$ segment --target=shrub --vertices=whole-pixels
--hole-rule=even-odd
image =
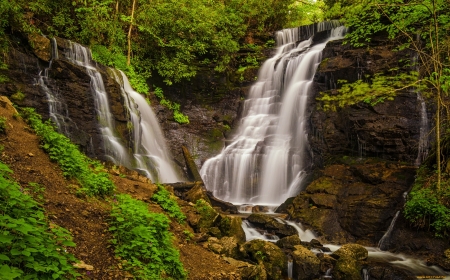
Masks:
[[[49,227],[48,223],[43,210],[35,200],[30,196],[23,193],[21,187],[8,176],[12,172],[4,163],[0,162],[0,279],[50,279],[75,278],[79,275],[70,263],[77,261],[73,255],[66,253],[65,246],[75,246],[69,232],[63,228],[53,225]]]
[[[156,184],[158,185],[158,191],[152,196],[152,200],[158,203],[164,210],[168,212],[169,216],[176,219],[179,223],[183,223],[185,221],[186,217],[181,210],[179,206],[176,201],[174,196],[160,184]]]
[[[114,238],[110,241],[114,244],[116,254],[126,261],[125,268],[130,270],[138,279],[175,279],[179,280],[186,279],[186,273],[179,259],[179,253],[174,247],[172,243],[172,236],[168,230],[170,221],[164,214],[153,213],[149,212],[147,206],[144,202],[136,200],[127,195],[118,195],[118,204],[113,205],[109,230],[112,232]]]

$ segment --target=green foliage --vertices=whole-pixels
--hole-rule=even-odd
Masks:
[[[284,26],[289,27],[296,27],[304,25],[307,25],[323,21],[324,19],[324,15],[325,3],[320,0],[315,1],[313,0],[306,0],[302,1],[295,1],[289,5],[288,23]]]
[[[11,96],[12,101],[19,102],[17,101],[21,101],[25,98],[25,94],[19,90],[17,92],[11,95]]]
[[[12,171],[4,163],[0,162],[0,271],[1,279],[60,279],[75,278],[79,275],[71,264],[77,261],[73,255],[66,253],[65,247],[74,247],[70,233],[65,229],[52,224],[49,226],[47,219],[41,206],[30,196],[24,193],[24,191],[17,183],[13,181],[9,175]]]
[[[113,205],[111,215],[110,230],[114,237],[111,241],[115,248],[116,254],[126,261],[124,265],[128,269],[139,279],[186,279],[187,275],[179,258],[179,253],[174,247],[172,243],[172,237],[169,231],[169,219],[163,214],[153,213],[149,212],[147,206],[144,202],[136,200],[127,195],[118,195],[118,204]]]
[[[0,133],[6,133],[6,129],[7,123],[6,124],[7,119],[6,117],[2,117],[1,115],[0,120]]]
[[[159,184],[157,184],[158,188],[158,192],[154,193],[151,199],[160,205],[164,210],[168,212],[169,216],[176,219],[179,223],[184,223],[185,219],[186,221],[186,216],[184,215],[176,201],[175,197],[167,190],[165,189],[163,185]]]
[[[418,188],[410,193],[408,201],[405,205],[404,212],[406,218],[413,226],[424,229],[431,227],[437,236],[448,237],[450,232],[450,209],[443,205],[441,195],[437,192],[429,188]]]
[[[212,207],[209,203],[202,199],[200,199],[196,201],[195,207],[196,211],[200,214],[201,218],[199,222],[199,227],[202,228],[208,228],[212,226],[213,224],[214,218],[216,217],[217,213]]]
[[[406,90],[410,88],[414,88],[419,89],[421,85],[417,72],[412,72],[408,73],[401,73],[394,75],[388,76],[380,74],[375,74],[373,78],[368,83],[361,80],[352,83],[348,83],[344,80],[339,80],[338,83],[342,85],[337,91],[337,93],[327,93],[321,92],[321,96],[316,99],[321,102],[322,109],[336,111],[338,107],[343,107],[359,103],[360,102],[364,102],[373,106],[386,100],[393,100],[396,95],[399,91]]]
[[[150,73],[146,72],[137,73],[133,65],[127,65],[127,59],[120,48],[114,46],[109,49],[105,46],[96,44],[91,47],[92,55],[93,59],[107,66],[116,68],[123,71],[126,74],[133,89],[142,94],[148,94],[149,88],[146,79],[150,77]]]
[[[157,87],[155,87],[154,93],[156,97],[160,100],[160,104],[173,111],[173,116],[175,121],[181,124],[188,124],[189,122],[189,118],[181,112],[180,111],[180,104],[175,102],[169,101],[171,100],[166,99],[161,88]]]
[[[42,118],[32,108],[26,108],[21,110],[23,116],[41,139],[42,147],[49,155],[51,159],[57,162],[66,177],[71,178],[75,178],[80,182],[83,191],[90,195],[104,195],[111,194],[115,187],[113,183],[106,172],[101,171],[102,167],[100,163],[90,159],[80,152],[77,146],[70,142],[70,140],[65,136],[56,132],[55,129],[50,121],[42,122]]]

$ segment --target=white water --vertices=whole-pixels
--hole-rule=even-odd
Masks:
[[[250,204],[277,206],[288,198],[296,195],[300,190],[307,165],[304,160],[310,158],[308,147],[306,130],[307,122],[307,102],[315,71],[321,60],[321,53],[327,42],[312,45],[312,39],[303,41],[296,45],[296,40],[300,37],[299,30],[294,28],[277,32],[277,42],[279,46],[275,55],[264,63],[259,72],[257,81],[250,89],[249,98],[245,101],[241,120],[237,131],[230,144],[224,148],[220,155],[206,161],[200,172],[208,190],[212,191],[214,196],[226,201],[236,204]],[[330,36],[328,40],[342,38],[346,29],[341,26],[336,28],[336,22],[327,22],[306,31],[309,32],[330,30]]]
[[[130,120],[132,124],[134,148],[132,153],[136,163],[135,168],[147,173],[149,177],[158,182],[176,182],[181,181],[171,164],[170,155],[166,146],[164,136],[157,119],[153,111],[143,96],[132,89],[128,79],[124,73],[120,70],[121,78],[117,80],[122,87],[122,93],[126,101],[125,105],[131,116]]]
[[[390,224],[390,225],[385,233],[379,241],[378,244],[378,248],[380,248],[382,250],[386,250],[388,246],[389,245],[384,243],[388,242],[396,221],[400,213],[400,211],[397,211],[395,215]]]
[[[156,118],[151,108],[142,96],[133,90],[128,81],[127,77],[120,71],[120,76],[115,75],[117,81],[121,86],[126,106],[129,112],[133,139],[130,140],[134,143],[131,153],[124,143],[124,142],[116,132],[114,116],[111,112],[109,102],[108,95],[105,89],[103,80],[101,75],[94,63],[89,49],[76,43],[71,43],[70,48],[65,56],[74,63],[85,68],[88,74],[91,78],[91,89],[93,96],[96,110],[96,114],[103,138],[105,156],[115,164],[125,166],[132,169],[136,169],[146,174],[153,182],[178,182],[180,180],[170,162],[170,156],[165,146],[163,135]]]
[[[49,116],[52,121],[56,124],[58,131],[66,135],[70,134],[69,130],[69,125],[76,125],[70,120],[67,107],[64,98],[60,95],[58,91],[55,91],[50,88],[50,84],[48,78],[48,72],[52,65],[54,59],[58,59],[58,56],[56,40],[53,37],[51,40],[52,54],[49,66],[39,73],[38,83],[46,95],[47,100],[49,108]]]
[[[420,92],[417,92],[417,99],[420,105],[421,118],[420,125],[420,135],[418,147],[418,152],[417,157],[415,161],[415,165],[418,166],[423,162],[428,155],[429,143],[428,138],[429,128],[426,104]]]

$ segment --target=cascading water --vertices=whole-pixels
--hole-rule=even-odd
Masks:
[[[397,211],[393,219],[392,220],[390,225],[388,229],[379,241],[378,244],[378,248],[382,249],[380,250],[385,250],[387,249],[390,237],[396,221],[400,213],[400,211]]]
[[[265,62],[260,69],[257,82],[252,86],[249,97],[244,104],[241,122],[231,144],[224,148],[221,154],[205,162],[201,170],[201,175],[207,187],[216,197],[237,204],[251,203],[261,205],[278,205],[289,197],[294,196],[299,192],[305,173],[306,164],[304,159],[309,157],[306,128],[307,122],[307,103],[314,74],[317,67],[321,60],[321,53],[327,41],[341,38],[347,30],[336,21],[313,25],[310,29],[300,28],[286,29],[278,32],[276,36],[278,47],[276,54]],[[329,29],[330,37],[324,42],[314,45],[312,39],[303,41],[296,45],[298,39],[312,36],[316,32],[324,31]]]
[[[135,160],[135,168],[148,174],[149,177],[155,179],[160,182],[176,182],[181,181],[171,164],[170,156],[166,147],[163,134],[156,117],[144,97],[140,94],[133,90],[126,75],[121,71],[119,72],[120,76],[114,71],[116,81],[121,85],[122,92],[125,102],[125,106],[129,112],[133,133],[133,157]]]
[[[50,84],[48,78],[48,72],[52,65],[54,59],[58,59],[58,56],[56,40],[53,38],[49,41],[51,41],[52,52],[51,53],[51,59],[49,63],[49,66],[39,73],[38,83],[46,95],[49,108],[49,115],[51,120],[56,124],[58,131],[65,134],[65,135],[69,135],[70,133],[68,124],[75,125],[70,119],[68,115],[68,111],[65,100],[57,91],[50,88]]]
[[[118,165],[122,165],[132,169],[136,169],[146,174],[149,178],[155,182],[178,182],[180,180],[170,162],[170,157],[167,151],[162,133],[156,118],[151,108],[142,96],[133,90],[126,76],[121,72],[117,74],[112,70],[117,81],[121,86],[122,92],[125,102],[125,107],[128,109],[133,137],[132,141],[134,145],[131,154],[128,148],[124,145],[122,140],[115,131],[115,123],[113,115],[111,112],[107,93],[105,89],[103,80],[101,75],[93,63],[91,53],[89,49],[79,44],[71,42],[65,57],[75,64],[84,67],[91,78],[91,89],[95,102],[96,114],[103,138],[105,156]]]

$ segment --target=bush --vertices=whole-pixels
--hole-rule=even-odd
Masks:
[[[187,276],[182,264],[179,259],[179,253],[174,247],[172,243],[172,236],[168,230],[170,221],[164,214],[153,213],[149,212],[147,206],[144,202],[136,200],[127,195],[118,195],[118,204],[113,205],[111,215],[110,230],[115,238],[110,241],[114,244],[116,254],[126,261],[125,268],[130,270],[139,279],[175,279],[179,280],[186,279]]]
[[[23,116],[41,139],[43,149],[49,154],[50,158],[58,163],[64,175],[69,178],[75,178],[80,182],[83,191],[89,195],[104,195],[111,194],[115,188],[107,173],[101,171],[102,165],[98,162],[90,159],[79,151],[78,147],[72,143],[67,137],[55,131],[54,127],[50,121],[42,122],[42,118],[32,108],[26,108],[22,110]]]
[[[77,261],[73,255],[66,253],[66,246],[75,246],[69,232],[63,228],[53,225],[49,227],[48,222],[41,207],[32,197],[23,193],[21,187],[8,176],[12,172],[4,163],[0,162],[0,279],[50,279],[75,278],[79,275],[71,264]]]
[[[157,192],[152,196],[152,200],[158,203],[162,208],[168,212],[169,216],[176,219],[180,223],[184,223],[186,216],[184,215],[176,201],[174,196],[160,184],[158,184],[158,192]]]
[[[450,209],[441,203],[439,195],[429,188],[422,188],[424,189],[415,190],[410,193],[409,199],[405,205],[404,213],[407,220],[411,222],[415,227],[422,228],[432,228],[437,236],[448,236],[450,232]]]

